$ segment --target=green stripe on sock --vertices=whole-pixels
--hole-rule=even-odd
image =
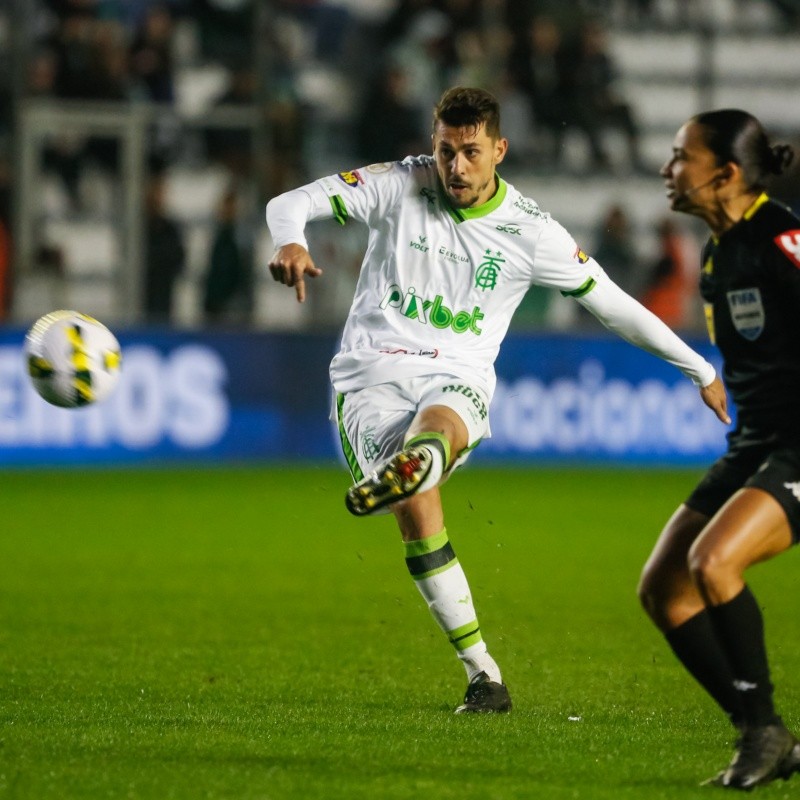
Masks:
[[[408,570],[414,580],[419,581],[434,576],[454,567],[459,563],[447,536],[446,528],[440,533],[430,537],[405,543],[406,554],[405,559]]]
[[[427,444],[428,443],[438,443],[442,447],[445,460],[444,469],[446,470],[450,463],[450,443],[444,435],[434,432],[427,432],[416,435],[404,443],[404,447],[408,447]]]
[[[409,541],[404,543],[405,551],[405,558],[411,558],[430,553],[440,549],[449,542],[446,527],[441,532],[431,537]]]
[[[364,475],[360,468],[353,448],[347,436],[344,426],[342,413],[344,401],[344,395],[341,393],[337,393],[337,414],[338,430],[344,455],[354,480],[357,482],[363,479]]]
[[[420,580],[448,569],[458,563],[451,545],[448,541],[442,548],[433,552],[417,556],[406,558],[406,565],[412,577],[416,580]]]
[[[462,651],[482,641],[482,637],[477,619],[454,630],[448,632],[449,640],[458,651]]]

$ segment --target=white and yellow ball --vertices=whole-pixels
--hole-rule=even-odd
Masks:
[[[44,400],[56,406],[67,408],[84,406],[103,400],[112,392],[119,379],[121,364],[120,346],[114,334],[103,324],[90,316],[71,310],[58,310],[45,315],[35,322],[28,332],[25,340],[24,351],[28,373],[35,389]]]

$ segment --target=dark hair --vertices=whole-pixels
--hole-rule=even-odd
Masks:
[[[738,164],[742,170],[744,181],[748,188],[762,188],[768,176],[782,174],[792,161],[794,154],[793,148],[787,144],[770,144],[768,137],[761,123],[752,115],[744,111],[736,109],[724,109],[697,114],[690,121],[702,127],[704,143],[715,154],[718,167],[730,162]]]
[[[434,129],[438,121],[452,127],[478,127],[483,123],[487,135],[494,140],[500,138],[500,109],[498,101],[488,91],[476,88],[454,87],[445,91],[434,110],[433,121]]]

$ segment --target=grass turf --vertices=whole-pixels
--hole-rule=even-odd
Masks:
[[[3,475],[0,562],[0,798],[11,798],[260,798],[459,798],[701,799],[721,792],[697,785],[729,760],[731,732],[715,707],[684,674],[638,607],[634,591],[638,573],[660,527],[697,478],[696,472],[468,468],[444,488],[448,531],[471,583],[485,637],[511,688],[516,710],[499,718],[453,716],[465,684],[464,673],[405,572],[402,549],[391,519],[357,520],[346,515],[341,497],[348,481],[341,469],[243,468],[211,470],[9,473]],[[792,671],[799,658],[796,555],[791,554],[753,571],[751,582],[764,609],[779,704],[788,723],[800,726],[800,686]],[[800,778],[758,790],[764,798],[795,797]]]

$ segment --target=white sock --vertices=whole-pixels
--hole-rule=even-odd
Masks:
[[[448,636],[465,668],[469,681],[485,670],[491,681],[502,682],[500,670],[488,652],[482,637],[466,576],[453,551],[445,530],[435,536],[406,543],[406,563],[419,591],[425,600],[435,620]]]

